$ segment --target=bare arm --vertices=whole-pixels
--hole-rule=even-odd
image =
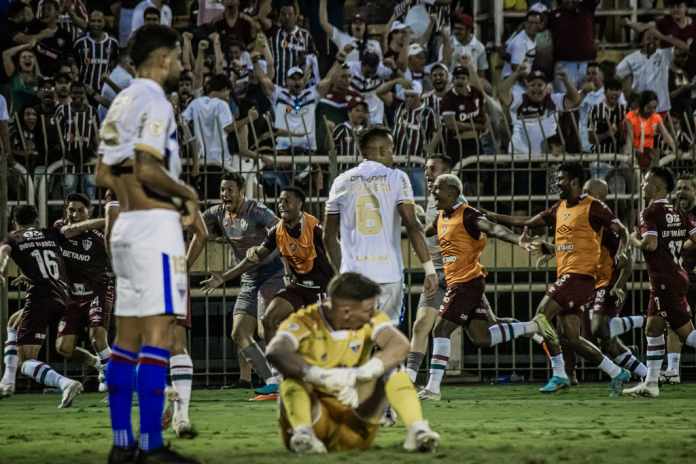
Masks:
[[[582,99],[581,96],[576,87],[570,80],[565,72],[560,72],[556,74],[562,81],[566,90],[564,102],[564,108],[568,110],[576,108],[580,103]]]
[[[8,49],[3,52],[3,65],[5,72],[8,77],[12,77],[16,70],[13,60],[14,56],[23,50],[32,49],[35,44],[34,40],[29,43],[25,43]]]
[[[89,230],[100,229],[104,229],[106,224],[105,218],[96,218],[83,221],[75,224],[65,225],[61,227],[60,232],[67,238],[72,238],[77,236],[84,232]]]
[[[340,270],[341,264],[341,252],[339,240],[340,220],[340,214],[326,214],[326,220],[325,218],[323,238],[329,260],[336,271]]]
[[[8,264],[11,253],[11,249],[10,245],[5,244],[0,247],[0,283],[4,285],[5,276],[5,272]]]
[[[541,227],[546,225],[541,212],[534,216],[513,216],[500,214],[483,209],[480,210],[491,220],[497,223],[513,227]]]
[[[224,55],[222,49],[220,36],[217,32],[210,35],[213,46],[215,60],[214,64],[215,74],[222,74],[224,71]]]
[[[332,33],[332,25],[329,23],[327,11],[327,0],[320,0],[319,9],[319,17],[320,25],[330,39]]]
[[[640,232],[636,230],[632,235],[631,233],[630,239],[632,246],[639,249],[643,251],[649,251],[651,252],[657,249],[658,239],[656,235],[646,235],[642,237],[640,236]]]
[[[198,258],[203,250],[206,241],[208,236],[208,231],[204,220],[200,211],[195,216],[191,227],[193,232],[193,236],[188,248],[186,257],[188,270],[190,270],[195,262]]]
[[[95,184],[99,187],[109,188],[113,190],[114,184],[114,178],[111,172],[111,167],[103,162],[102,158],[100,156],[97,161],[96,171],[95,176]]]
[[[632,153],[633,130],[633,127],[630,121],[627,118],[625,121],[626,137],[624,149],[624,154],[629,155]]]
[[[651,28],[651,33],[659,40],[667,43],[675,47],[685,51],[689,51],[689,44],[677,38],[670,35],[665,35],[660,32],[655,28]]]
[[[512,230],[500,224],[494,223],[484,217],[480,217],[477,221],[478,228],[487,235],[497,238],[506,242],[521,246],[521,237],[519,234],[515,234]]]
[[[679,154],[677,151],[677,147],[674,139],[667,129],[662,121],[661,121],[658,126],[661,134],[666,143],[672,148],[673,152],[677,157]]]
[[[423,227],[417,219],[413,203],[400,203],[397,207],[398,212],[406,229],[407,234],[421,263],[428,263],[431,259],[430,254],[426,242]]]
[[[222,273],[216,272],[212,272],[210,277],[202,282],[202,286],[207,293],[214,289],[222,286],[226,281],[238,279],[241,275],[257,266],[259,261],[263,259],[270,254],[271,251],[262,246],[257,246],[253,257],[249,257],[249,254],[240,262],[235,266]]]
[[[275,87],[272,81],[269,77],[263,70],[258,60],[254,60],[253,66],[255,75],[264,93],[268,98],[272,97]]]
[[[198,196],[195,190],[181,181],[174,179],[167,174],[159,159],[151,154],[140,151],[136,151],[134,171],[137,180],[160,193],[180,198],[187,201],[198,202]]]
[[[515,84],[518,80],[522,73],[521,72],[526,66],[520,66],[514,70],[511,74],[500,83],[498,87],[498,94],[500,102],[506,107],[509,107],[512,103],[512,89]]]
[[[192,70],[193,68],[192,64],[193,60],[193,54],[191,41],[193,36],[193,34],[189,32],[184,32],[182,35],[183,40],[182,53],[182,60],[183,68],[187,70]]]
[[[105,238],[107,246],[107,250],[110,250],[110,238],[114,223],[120,211],[120,205],[116,202],[106,206],[105,215]]]
[[[372,359],[379,359],[383,365],[383,372],[387,372],[403,363],[407,356],[409,351],[409,341],[399,330],[392,326],[388,326],[379,331],[374,338],[374,342],[380,349],[373,355]]]

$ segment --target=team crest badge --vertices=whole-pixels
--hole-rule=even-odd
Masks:
[[[361,343],[356,341],[357,342],[351,342],[349,345],[349,347],[353,353],[358,353],[359,349],[360,349],[362,344]]]
[[[90,250],[93,244],[92,240],[86,239],[84,240],[82,240],[82,245],[85,251],[86,251]]]

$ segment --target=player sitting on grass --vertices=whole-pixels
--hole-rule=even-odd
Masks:
[[[334,278],[328,286],[328,299],[325,303],[312,305],[293,314],[282,323],[267,350],[268,360],[285,376],[280,388],[281,405],[280,422],[282,438],[287,448],[298,453],[324,453],[328,450],[333,451],[368,448],[374,440],[387,401],[407,426],[407,436],[403,447],[410,451],[432,451],[439,443],[439,435],[432,431],[422,415],[421,406],[414,387],[406,373],[396,369],[405,360],[409,347],[408,340],[395,328],[387,315],[376,308],[381,286],[368,278],[354,272],[346,272]],[[374,355],[374,346],[380,349]]]

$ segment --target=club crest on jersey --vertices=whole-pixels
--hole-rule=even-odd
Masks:
[[[354,341],[349,344],[349,347],[353,353],[358,353],[358,352],[362,345],[362,343],[358,341]]]
[[[93,244],[92,240],[90,239],[85,239],[83,240],[82,241],[82,245],[85,251],[89,251],[91,248]]]

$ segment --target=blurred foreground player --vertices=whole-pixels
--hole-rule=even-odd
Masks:
[[[283,322],[267,350],[268,359],[284,376],[280,389],[280,418],[281,434],[287,448],[297,453],[323,453],[333,451],[368,448],[374,441],[386,403],[394,408],[407,427],[407,436],[403,447],[410,451],[432,451],[439,443],[439,435],[431,430],[427,422],[423,420],[421,407],[414,387],[406,373],[396,369],[405,360],[409,347],[408,340],[394,327],[389,317],[377,309],[380,286],[368,278],[354,272],[346,272],[334,278],[329,285],[327,302],[309,306],[293,314]]]
[[[14,366],[14,372],[6,372],[0,385],[0,398],[14,393],[14,384],[17,366],[21,366],[21,373],[41,384],[62,389],[62,398],[58,408],[68,408],[76,396],[84,390],[81,383],[60,375],[47,364],[37,360],[41,348],[46,337],[47,326],[57,323],[64,317],[66,309],[70,302],[67,274],[61,253],[59,233],[53,229],[42,229],[38,227],[38,214],[35,208],[29,205],[16,206],[13,217],[14,230],[0,247],[0,283],[5,284],[4,274],[10,257],[30,283],[22,313],[16,324],[16,348],[18,359],[16,364],[6,366],[11,370]]]
[[[178,33],[166,26],[148,25],[136,30],[131,57],[139,77],[113,101],[101,128],[100,159],[97,168],[96,184],[111,189],[119,201],[120,212],[110,232],[110,247],[116,282],[116,337],[107,371],[107,380],[114,442],[109,457],[109,463],[193,462],[164,446],[161,427],[167,371],[176,317],[186,315],[188,278],[182,224],[190,225],[198,211],[196,191],[178,179],[181,171],[174,113],[164,91],[176,89],[182,66],[180,61],[181,49]],[[136,447],[131,424],[131,408],[133,389],[136,382],[140,409],[140,441]],[[183,219],[178,210],[183,204],[187,212]],[[134,371],[138,365],[137,382]]]
[[[696,244],[696,224],[668,201],[668,197],[675,187],[673,175],[667,168],[653,167],[646,174],[642,182],[643,197],[649,202],[647,207],[640,212],[640,229],[632,234],[631,241],[633,246],[643,251],[647,267],[651,287],[645,331],[647,344],[647,375],[644,381],[622,392],[627,395],[653,397],[659,396],[658,380],[665,352],[665,336],[666,322],[671,327],[686,345],[696,348],[696,331],[692,322],[692,315],[687,300],[689,279],[687,273],[682,266],[682,249],[692,249]]]

